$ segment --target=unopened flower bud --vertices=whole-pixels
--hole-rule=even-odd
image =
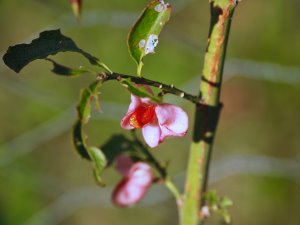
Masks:
[[[74,14],[77,19],[79,19],[81,14],[82,4],[82,0],[69,0],[70,3]]]
[[[210,216],[210,210],[208,206],[203,206],[201,209],[200,214],[201,218],[206,218]]]
[[[112,200],[114,204],[121,207],[125,207],[130,206],[135,204],[143,198],[152,183],[153,175],[151,169],[149,165],[143,162],[137,162],[131,167],[128,173],[119,183],[114,190],[112,196]]]

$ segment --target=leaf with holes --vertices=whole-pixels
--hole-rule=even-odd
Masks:
[[[75,52],[80,54],[87,58],[91,64],[99,66],[103,68],[109,72],[111,72],[99,59],[86,52],[78,47],[72,39],[61,34],[60,30],[50,30],[48,31],[41,32],[38,38],[33,40],[30,44],[20,44],[13,46],[9,47],[6,53],[4,54],[3,59],[6,65],[16,72],[19,73],[26,65],[35,60],[40,59],[46,59],[50,55],[54,55],[60,52]]]
[[[171,12],[171,8],[170,4],[166,3],[162,0],[152,0],[147,6],[138,20],[133,27],[129,34],[128,39],[128,43],[129,51],[135,62],[141,67],[142,63],[142,60],[144,56],[150,53],[154,53],[154,49],[158,43],[158,37],[165,23],[169,20]]]

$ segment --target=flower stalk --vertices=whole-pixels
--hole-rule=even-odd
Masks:
[[[169,190],[173,195],[176,200],[177,204],[179,204],[181,200],[181,195],[179,192],[179,191],[176,186],[171,179],[167,174],[166,168],[163,166],[161,164],[152,154],[147,148],[139,139],[136,134],[136,132],[135,130],[131,130],[131,133],[135,142],[138,146],[139,148],[146,157],[148,162],[149,162],[152,164],[159,174],[162,181]]]
[[[237,2],[236,0],[210,0],[211,16],[211,21],[206,51],[202,78],[200,83],[201,103],[196,106],[193,140],[191,144],[190,151],[185,188],[182,207],[180,210],[180,225],[196,225],[200,222],[203,222],[199,216],[200,208],[205,204],[203,195],[207,188],[208,172],[209,165],[212,148],[221,108],[220,97],[223,69],[231,21]]]

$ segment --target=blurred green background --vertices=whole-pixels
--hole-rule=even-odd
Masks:
[[[234,16],[229,43],[222,96],[224,105],[212,159],[210,186],[220,194],[230,197],[235,203],[230,209],[234,224],[253,225],[300,224],[300,153],[300,99],[300,0],[274,0],[270,1],[252,0],[243,0],[239,5]],[[90,164],[78,156],[72,147],[70,139],[72,125],[75,120],[75,107],[79,94],[79,89],[85,87],[94,77],[89,76],[70,79],[51,75],[51,64],[44,61],[37,61],[25,68],[19,76],[7,68],[1,60],[0,69],[0,225],[54,225],[58,224],[121,225],[135,224],[154,225],[177,224],[177,214],[174,200],[163,187],[156,185],[141,203],[131,209],[117,209],[110,204],[111,189],[121,177],[112,170],[106,171],[104,178],[109,186],[103,190],[94,183]],[[9,46],[29,41],[46,29],[61,28],[64,34],[73,38],[80,47],[99,57],[115,71],[131,74],[135,73],[135,65],[128,53],[126,45],[127,33],[147,1],[124,1],[112,0],[108,1],[84,0],[83,21],[78,25],[72,14],[67,0],[0,0],[0,22],[1,32],[0,41],[1,57]],[[144,74],[149,78],[172,84],[196,95],[201,71],[209,21],[208,1],[192,0],[172,0],[173,16],[163,31],[155,54],[145,58]],[[88,127],[90,143],[102,144],[114,133],[123,132],[118,123],[126,111],[129,101],[129,94],[116,83],[111,82],[104,86],[100,97],[103,107],[103,113],[94,113],[93,121]],[[180,139],[169,139],[152,152],[163,161],[170,160],[169,170],[178,185],[182,187],[192,127],[187,136]],[[86,60],[74,54],[59,54],[53,58],[69,66],[87,65]],[[173,97],[166,97],[167,101],[181,105],[190,115],[192,125],[193,105]],[[209,224],[216,224],[213,218]]]

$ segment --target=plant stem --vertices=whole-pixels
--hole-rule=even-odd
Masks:
[[[141,73],[143,65],[143,62],[141,62],[138,64],[137,71],[137,75],[138,77],[142,77]]]
[[[164,94],[172,94],[178,96],[191,102],[195,104],[199,104],[200,102],[200,97],[189,94],[175,87],[171,83],[171,85],[164,84],[159,82],[144,78],[135,76],[117,73],[114,72],[110,74],[111,73],[98,74],[98,75],[97,79],[102,80],[100,81],[105,82],[111,80],[116,80],[118,81],[122,79],[126,79],[128,78],[133,82],[137,84],[144,84],[158,88],[162,90]]]
[[[189,158],[185,188],[182,207],[180,213],[180,225],[197,225],[200,219],[199,216],[200,208],[204,205],[203,194],[206,190],[208,176],[208,172],[211,153],[217,125],[221,108],[220,97],[221,86],[224,62],[230,27],[231,20],[237,1],[233,0],[210,0],[211,14],[211,21],[207,47],[205,57],[202,79],[200,86],[200,91],[202,95],[202,99],[201,104],[196,105],[196,110],[194,127],[193,140],[190,149],[190,154]]]
[[[169,177],[167,177],[164,182],[166,186],[174,196],[177,202],[177,205],[180,206],[181,202],[182,198],[181,200],[181,195],[177,188],[173,182]]]

